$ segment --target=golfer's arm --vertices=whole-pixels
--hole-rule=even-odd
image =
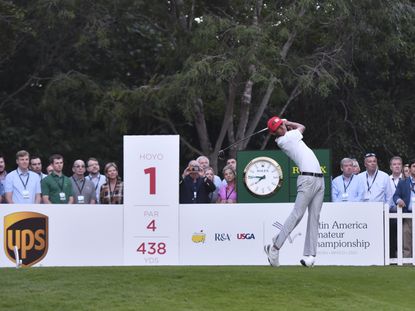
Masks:
[[[305,126],[299,123],[294,122],[290,121],[286,120],[288,121],[285,121],[285,124],[286,126],[291,128],[292,129],[296,129],[300,131],[302,134],[305,130]]]

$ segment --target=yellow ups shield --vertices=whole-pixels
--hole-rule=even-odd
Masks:
[[[48,248],[48,217],[42,214],[33,212],[17,212],[4,216],[4,246],[5,252],[8,258],[16,264],[16,260],[14,251],[14,247],[17,246],[19,257],[22,262],[22,266],[29,266],[33,265],[41,260],[46,256]]]

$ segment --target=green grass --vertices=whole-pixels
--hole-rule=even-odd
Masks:
[[[316,267],[309,269],[301,267],[282,267],[278,268],[245,266],[247,267],[205,267],[94,267],[72,268],[36,268],[18,269],[6,268],[0,269],[0,310],[23,310],[27,311],[46,310],[240,310],[413,310],[415,303],[415,268],[411,266],[399,267],[395,266],[379,267]]]

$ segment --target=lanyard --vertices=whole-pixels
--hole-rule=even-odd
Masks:
[[[376,173],[372,181],[372,183],[369,187],[368,175],[367,171],[366,174],[367,184],[368,190],[367,190],[370,194],[370,191],[374,183],[378,173],[378,170],[376,170]]]
[[[54,180],[55,182],[58,186],[61,191],[62,192],[63,192],[64,184],[64,179],[62,175],[62,185],[60,185],[58,181],[60,177],[56,175],[52,176],[54,177]],[[57,177],[58,179],[58,180],[56,179]]]
[[[234,191],[234,186],[231,191],[230,191],[228,195],[228,190],[226,187],[226,200],[228,200],[230,196]]]
[[[85,179],[83,179],[82,187],[80,188],[78,184],[78,182],[72,175],[72,179],[74,180],[76,186],[79,191],[79,195],[80,193],[81,195],[84,188],[85,183]]]
[[[115,184],[113,189],[111,191],[111,182],[108,183],[109,191],[110,199],[111,204],[112,202],[112,198],[114,197],[114,193],[118,182],[118,180]]]
[[[99,183],[101,175],[100,173],[98,176],[98,180],[96,184],[95,183],[93,180],[91,175],[88,176],[91,181],[94,182],[95,186],[95,190],[97,190]]]
[[[344,192],[346,193],[348,188],[349,187],[352,180],[354,176],[353,174],[352,174],[350,179],[346,187],[344,176],[343,177]]]
[[[401,179],[400,176],[397,181],[399,181],[396,183],[395,184],[395,180],[392,176],[391,178],[393,183],[395,187],[395,190],[397,188],[397,184],[398,184]]]
[[[26,181],[27,182],[23,182],[23,180],[21,176],[23,175],[23,173],[19,173],[18,171],[19,180],[20,179],[22,184],[24,188],[25,191],[30,177],[30,175],[28,172],[27,175],[28,175]]]

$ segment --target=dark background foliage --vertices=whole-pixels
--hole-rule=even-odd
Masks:
[[[32,1],[0,1],[0,150],[6,157],[8,170],[12,170],[16,151],[23,149],[41,156],[45,162],[51,153],[63,153],[68,164],[79,158],[98,157],[102,163],[115,160],[122,165],[122,135],[149,134],[181,134],[181,165],[202,154],[209,156],[215,168],[220,169],[224,163],[217,160],[218,151],[231,143],[264,127],[269,116],[282,113],[285,117],[306,125],[305,140],[312,148],[331,148],[334,172],[338,173],[338,162],[345,156],[354,156],[362,163],[363,154],[370,151],[378,154],[381,168],[387,172],[389,158],[398,154],[406,160],[415,156],[414,110],[415,36],[415,7],[413,1],[298,1],[234,0],[222,1],[182,0],[158,1],[125,1],[36,0]],[[238,149],[273,149],[276,145],[265,135],[259,135],[229,151],[226,156],[234,156]]]

